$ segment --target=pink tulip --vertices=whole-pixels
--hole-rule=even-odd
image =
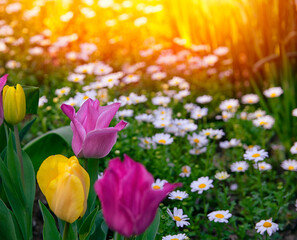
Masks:
[[[6,74],[0,78],[0,126],[2,125],[4,118],[3,104],[2,100],[3,102],[2,97],[2,92],[3,88],[7,81],[8,74]]]
[[[179,187],[183,184],[179,183],[172,184],[166,183],[162,189],[158,190],[152,189],[152,184],[154,180],[153,176],[148,172],[142,164],[136,162],[125,154],[123,163],[119,158],[117,158],[110,160],[108,167],[105,171],[103,177],[95,182],[95,190],[99,198],[102,205],[103,213],[107,225],[113,230],[126,237],[142,234],[154,219],[160,202],[172,191],[177,187]]]
[[[97,100],[88,99],[80,108],[76,114],[73,106],[62,104],[61,108],[64,113],[68,116],[71,121],[71,127],[73,131],[72,148],[76,156],[80,157],[89,158],[101,158],[106,156],[111,150],[113,146],[116,142],[117,136],[118,131],[122,130],[127,124],[125,121],[121,121],[114,127],[108,127],[111,121],[118,110],[120,106],[120,103],[116,103],[106,106],[100,107],[99,101]]]

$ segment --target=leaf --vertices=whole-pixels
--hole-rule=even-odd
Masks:
[[[0,127],[0,153],[4,150],[7,145],[7,141],[6,137],[4,124],[3,123]]]
[[[24,239],[30,239],[30,236],[28,236],[26,217],[27,214],[25,205],[24,200],[24,194],[21,194],[18,189],[15,185],[13,180],[9,173],[7,168],[2,160],[0,160],[0,174],[2,178],[2,179],[6,179],[3,182],[4,189],[9,203],[12,209],[17,221],[21,231]]]
[[[26,86],[22,86],[24,90],[26,99],[26,114],[37,114],[39,98],[39,89],[38,87]]]
[[[9,210],[1,199],[0,200],[0,235],[2,240],[17,240],[17,238],[15,229],[13,219]]]
[[[20,141],[21,143],[23,139],[26,134],[30,129],[34,122],[35,122],[36,118],[34,118],[28,122],[23,128],[20,132]]]
[[[39,202],[39,206],[41,210],[44,222],[43,229],[43,240],[55,240],[62,239],[61,236],[58,231],[56,225],[54,218],[47,208],[44,205],[40,200]]]
[[[101,211],[100,210],[96,216],[95,223],[95,227],[96,225],[94,232],[91,233],[90,235],[91,235],[89,239],[92,240],[96,240],[100,239],[101,240],[105,240],[107,236],[108,231],[108,227],[105,222]]]
[[[44,134],[28,143],[28,144],[23,147],[24,151],[28,154],[32,161],[34,168],[35,172],[37,172],[42,162],[48,157],[55,154],[59,154],[63,152],[63,150],[68,149],[71,145],[72,135],[72,131],[69,125],[65,127],[62,127]]]
[[[80,240],[84,240],[88,239],[91,231],[94,225],[96,218],[96,216],[98,212],[98,207],[92,211],[87,217],[84,221],[82,225],[79,230],[79,234]]]
[[[154,240],[158,231],[160,223],[160,209],[158,209],[154,220],[146,231],[142,234],[136,237],[136,240]]]

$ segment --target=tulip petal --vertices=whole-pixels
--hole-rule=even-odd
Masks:
[[[115,115],[119,108],[121,104],[119,103],[113,103],[113,104],[106,106],[101,107],[100,110],[100,115],[98,119],[97,120],[95,129],[100,129],[108,127],[111,121]]]
[[[72,147],[73,150],[76,156],[81,152],[83,143],[86,137],[86,132],[84,128],[80,122],[76,119],[75,114],[75,110],[73,106],[62,104],[61,107],[61,109],[65,114],[71,121],[71,125],[70,123],[73,132]]]
[[[121,130],[125,127],[127,123],[125,121],[121,121],[114,127],[113,127],[102,129],[95,130],[88,133],[83,144],[81,152],[79,152],[78,156],[82,156],[86,158],[100,158],[104,157],[109,153],[116,142],[117,136],[117,132]]]
[[[87,99],[89,100],[86,100],[78,111],[76,115],[77,120],[82,124],[86,132],[87,133],[95,129],[97,119],[98,119],[100,114],[99,109],[100,104],[98,100],[96,99],[95,101],[91,99]]]
[[[84,210],[84,203],[85,199],[83,186],[80,180],[76,175],[66,172],[60,175],[50,183],[44,194],[52,211],[56,214],[56,216],[63,220],[67,222],[72,223],[79,218]]]
[[[0,78],[0,126],[2,125],[4,117],[3,106],[2,96],[2,92],[3,88],[7,81],[8,74],[6,74]]]

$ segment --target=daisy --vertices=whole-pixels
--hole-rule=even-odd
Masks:
[[[247,162],[243,161],[239,161],[237,162],[236,162],[232,164],[231,165],[230,167],[232,172],[245,172],[248,168],[249,166]]]
[[[229,51],[229,48],[227,47],[218,47],[218,48],[214,50],[214,54],[218,56],[222,56],[226,55]]]
[[[198,127],[196,124],[188,122],[189,123],[185,123],[177,127],[181,130],[187,132],[191,132],[195,131]]]
[[[270,88],[266,90],[264,90],[263,94],[268,98],[275,98],[280,96],[283,92],[283,91],[281,87],[273,87],[271,88]]]
[[[255,104],[259,102],[259,96],[255,94],[247,94],[243,96],[242,95],[241,102],[244,104]]]
[[[153,98],[152,97],[152,101],[153,105],[161,105],[165,106],[168,105],[169,101],[170,103],[170,97],[158,96]]]
[[[115,86],[119,85],[120,81],[119,80],[120,77],[116,74],[108,74],[110,75],[105,75],[105,76],[101,78],[101,83],[106,87],[111,88]]]
[[[164,72],[156,72],[152,74],[151,77],[152,80],[158,80],[158,81],[163,79],[166,78],[167,74]]]
[[[151,148],[155,149],[156,147],[156,143],[152,141],[152,139],[148,137],[144,137],[146,138],[139,138],[139,139],[141,142],[139,144],[140,147],[146,149],[151,149]]]
[[[170,108],[159,107],[158,109],[153,111],[154,114],[156,118],[167,117],[171,118],[172,113],[172,109]]]
[[[162,190],[166,182],[167,183],[169,182],[166,180],[155,179],[157,180],[153,183],[152,184],[152,189],[157,190]]]
[[[253,165],[255,169],[259,169],[260,171],[264,171],[272,169],[272,168],[271,164],[264,162],[259,162],[257,163],[256,163]]]
[[[191,112],[194,108],[199,107],[195,104],[191,103],[188,103],[184,105],[184,109],[185,108],[187,112]]]
[[[221,116],[217,116],[216,120],[217,118],[218,120],[221,119],[225,122],[229,120],[229,119],[234,117],[234,113],[232,112],[226,111],[222,111],[222,112]]]
[[[215,129],[215,131],[214,129],[211,136],[209,137],[217,140],[222,138],[225,134],[223,130],[219,129]]]
[[[178,234],[176,235],[169,235],[162,237],[162,240],[184,240],[189,238],[184,234]]]
[[[152,138],[153,141],[158,144],[164,145],[168,145],[172,143],[173,142],[173,138],[169,135],[171,134],[157,133],[159,134],[155,134]]]
[[[198,194],[202,194],[202,192],[214,187],[212,183],[213,181],[211,178],[210,180],[208,176],[206,177],[202,177],[198,178],[198,180],[197,181],[193,181],[190,186],[191,188],[191,192],[199,191],[198,192]]]
[[[257,127],[263,127],[265,129],[271,129],[274,124],[275,121],[274,118],[268,115],[265,116],[261,117],[260,117],[256,119],[253,120],[253,124]]]
[[[297,142],[295,142],[293,146],[290,148],[290,152],[293,154],[297,154]]]
[[[95,65],[93,71],[94,74],[98,76],[100,76],[108,74],[112,72],[113,71],[112,67],[111,67],[107,65],[102,63],[99,63]]]
[[[132,83],[138,82],[140,79],[140,75],[128,74],[130,75],[125,76],[122,80],[123,82],[127,84]]]
[[[68,87],[64,87],[60,89],[56,89],[55,92],[55,94],[59,97],[61,97],[65,95],[66,96],[69,94],[70,90],[70,88]]]
[[[189,220],[188,216],[183,214],[183,210],[182,209],[178,209],[175,207],[174,206],[173,215],[171,211],[169,211],[171,210],[167,208],[167,212],[171,218],[175,221],[176,221],[176,223],[177,227],[181,227],[190,225],[190,223],[186,220]]]
[[[85,75],[83,74],[70,73],[67,79],[69,80],[67,81],[78,83],[83,84],[83,81],[85,77]]]
[[[181,170],[181,174],[180,172],[179,176],[184,177],[189,177],[191,173],[191,167],[190,167],[186,165],[187,166],[183,166]]]
[[[197,134],[195,133],[194,132],[192,136],[188,136],[188,139],[191,145],[195,146],[200,147],[206,146],[208,144],[208,140],[206,136]]]
[[[255,228],[259,234],[260,233],[262,236],[266,230],[268,234],[270,237],[272,234],[273,233],[279,230],[278,224],[277,224],[273,222],[272,223],[272,218],[271,218],[267,220],[262,220],[256,224]]]
[[[154,118],[152,114],[141,114],[136,116],[135,115],[135,119],[140,122],[152,122]]]
[[[207,116],[208,112],[208,109],[206,108],[195,107],[191,112],[191,118],[196,120],[199,119],[203,118],[203,117]]]
[[[245,160],[254,160],[255,162],[262,161],[267,157],[268,157],[268,152],[264,151],[266,150],[253,148],[251,149],[246,150],[246,151],[243,157],[244,157]]]
[[[72,98],[70,98],[66,101],[63,103],[65,104],[73,106],[78,106],[78,103],[76,99],[71,97]]]
[[[184,79],[180,77],[174,76],[176,77],[174,77],[170,80],[168,82],[169,86],[179,86],[180,84],[185,82],[185,79]]]
[[[297,117],[297,108],[296,108],[292,110],[292,116]]]
[[[93,72],[94,65],[92,64],[82,64],[84,65],[80,65],[75,68],[74,72],[80,74],[92,74]]]
[[[117,113],[117,117],[132,117],[134,112],[132,109],[126,109],[124,110],[118,111]]]
[[[200,96],[196,98],[196,102],[201,104],[205,104],[211,102],[212,100],[212,96],[208,95],[202,95],[204,96]]]
[[[223,101],[222,101],[220,105],[219,106],[220,110],[223,111],[228,111],[235,112],[239,106],[239,101],[236,99],[228,99]]]
[[[218,211],[214,211],[212,212],[207,215],[209,220],[211,221],[223,223],[224,221],[224,223],[228,223],[228,219],[233,215],[230,213],[229,214],[229,210],[220,210]]]
[[[195,148],[190,150],[189,153],[192,155],[199,155],[206,152],[207,148],[205,147],[201,148]]]
[[[39,98],[38,106],[40,107],[45,105],[44,104],[48,102],[48,98],[47,100],[46,96],[43,96]]]
[[[212,138],[214,136],[215,132],[215,130],[211,128],[207,128],[209,129],[202,129],[199,134],[200,135]]]
[[[168,119],[164,119],[166,118],[162,119],[158,119],[154,121],[153,122],[154,127],[157,128],[163,128],[168,127],[171,123],[172,122]]]
[[[230,177],[230,175],[225,171],[221,171],[223,172],[218,172],[215,174],[215,178],[219,180],[224,180]]]
[[[84,103],[84,102],[90,98],[91,99],[95,100],[97,95],[97,92],[95,90],[91,90],[83,93],[78,92],[75,96],[76,97],[74,97],[79,107],[80,106]]]
[[[228,149],[229,148],[238,146],[241,142],[240,141],[240,140],[234,138],[229,141],[224,141],[219,143],[219,146],[224,149]]]
[[[189,196],[185,191],[181,191],[177,190],[178,191],[174,191],[170,193],[168,198],[172,200],[182,200],[188,197]]]
[[[297,171],[297,161],[295,160],[287,159],[289,160],[286,160],[281,163],[281,167],[285,170],[293,171]]]
[[[251,120],[254,119],[265,116],[266,114],[267,113],[263,110],[256,110],[255,112],[248,114],[247,119]]]

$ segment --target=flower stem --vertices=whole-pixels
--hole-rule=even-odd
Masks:
[[[62,239],[65,240],[67,239],[68,232],[69,230],[69,225],[70,225],[67,221],[64,226],[63,237]]]
[[[23,185],[24,185],[24,173],[23,162],[21,146],[20,142],[19,133],[17,125],[14,125],[14,130],[15,138],[17,153],[20,163],[21,169],[21,177]]]

